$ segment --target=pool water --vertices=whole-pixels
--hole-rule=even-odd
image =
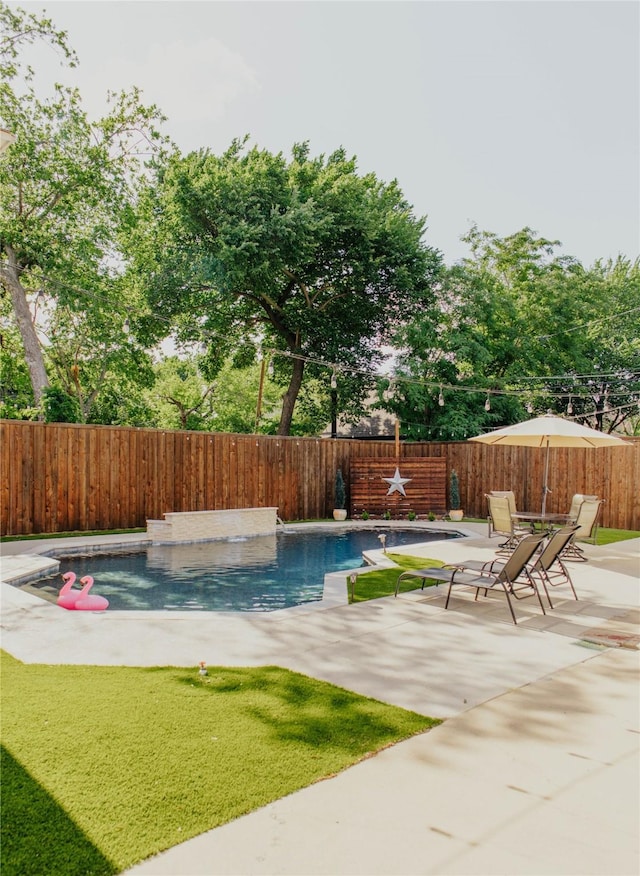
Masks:
[[[322,600],[325,573],[363,566],[362,551],[381,549],[380,533],[385,533],[387,550],[411,544],[456,537],[457,533],[428,530],[377,529],[288,531],[274,535],[232,539],[190,544],[151,546],[142,550],[106,554],[98,553],[60,557],[60,574],[73,570],[79,579],[86,574],[95,578],[92,593],[107,597],[111,610],[147,610],[261,612],[276,610]],[[52,584],[59,588],[61,579],[57,576],[41,583],[50,591]]]

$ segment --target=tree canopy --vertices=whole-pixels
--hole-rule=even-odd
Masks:
[[[640,262],[621,257],[587,267],[557,251],[559,244],[525,228],[503,238],[473,226],[465,237],[471,255],[449,267],[426,241],[426,220],[416,216],[397,184],[360,171],[341,147],[329,155],[312,156],[307,142],[293,145],[290,156],[250,146],[247,136],[218,156],[205,149],[183,156],[160,135],[161,113],[143,104],[136,89],[111,95],[105,117],[89,119],[77,89],[38,80],[26,59],[26,48],[39,45],[54,51],[64,66],[79,63],[66,35],[49,18],[0,3],[0,125],[16,137],[0,158],[0,415],[99,423],[318,435],[332,418],[353,422],[363,414],[367,394],[378,381],[382,405],[399,417],[407,438],[441,440],[459,439],[548,410],[569,414],[598,429],[640,432]],[[398,354],[393,382],[378,379],[385,344]],[[157,343],[170,336],[179,356],[160,352]],[[264,381],[267,361],[273,374]]]
[[[640,264],[622,258],[586,269],[574,259],[556,254],[558,242],[539,237],[528,227],[503,239],[473,227],[466,238],[471,248],[471,256],[443,272],[435,307],[401,330],[395,341],[402,350],[393,397],[385,404],[402,419],[407,435],[434,440],[465,439],[486,429],[524,420],[534,412],[569,413],[594,428],[611,430],[638,419],[637,403],[640,390]]]
[[[21,48],[40,39],[49,43],[59,54],[63,63],[77,63],[64,32],[57,32],[49,20],[0,4],[0,72],[0,123],[16,137],[0,160],[0,285],[10,297],[15,321],[20,333],[36,408],[40,406],[50,379],[43,347],[51,348],[54,338],[39,336],[35,310],[48,314],[46,329],[62,307],[69,314],[96,314],[85,355],[95,361],[97,345],[112,350],[115,342],[121,350],[118,360],[122,368],[127,352],[122,334],[114,338],[114,324],[123,324],[126,314],[122,287],[118,284],[119,249],[116,241],[124,207],[133,197],[138,176],[149,153],[160,148],[161,139],[156,127],[162,116],[155,107],[144,107],[136,90],[110,95],[110,110],[103,118],[92,123],[83,109],[78,89],[55,84],[45,96],[36,89],[33,70],[22,61]],[[68,366],[82,367],[77,357]]]
[[[146,294],[151,311],[165,321],[155,325],[155,331],[165,331],[169,321],[181,340],[205,342],[212,374],[227,355],[248,342],[286,354],[275,358],[280,374],[287,373],[288,387],[284,395],[279,433],[288,435],[307,360],[319,359],[360,369],[373,367],[381,358],[380,345],[432,299],[432,285],[440,263],[439,254],[423,243],[425,221],[414,217],[396,182],[382,183],[374,174],[358,175],[355,159],[348,159],[341,148],[327,157],[310,158],[308,144],[295,145],[290,161],[237,140],[221,157],[205,151],[183,157],[175,155],[146,187],[129,239],[129,253],[133,266],[131,278],[138,294]],[[152,317],[145,325],[154,332]]]

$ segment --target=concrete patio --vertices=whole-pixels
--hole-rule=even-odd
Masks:
[[[640,539],[599,548],[587,545],[588,563],[570,565],[580,601],[574,601],[567,586],[553,590],[555,608],[544,616],[532,599],[515,604],[519,624],[514,627],[499,593],[475,602],[472,593],[456,592],[446,612],[443,587],[352,605],[346,604],[346,575],[329,576],[326,602],[263,615],[108,612],[101,614],[67,612],[2,583],[2,647],[24,662],[196,666],[201,659],[212,665],[278,664],[446,721],[430,732],[395,746],[338,775],[172,849],[131,869],[131,874],[449,874],[635,874],[639,871],[638,828],[640,821],[640,689],[638,682]],[[485,526],[465,524],[467,539],[429,543],[410,552],[445,561],[495,557],[496,540],[487,540]],[[38,557],[39,543],[23,542],[2,545],[3,580],[28,575],[33,564],[51,562]]]

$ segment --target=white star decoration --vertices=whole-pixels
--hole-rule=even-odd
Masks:
[[[390,484],[390,486],[387,495],[391,495],[396,491],[406,496],[406,493],[404,488],[404,484],[409,483],[412,479],[401,477],[398,466],[396,468],[395,475],[391,478],[381,478]]]

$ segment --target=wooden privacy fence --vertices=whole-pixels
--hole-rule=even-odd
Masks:
[[[467,516],[486,517],[485,493],[491,489],[514,489],[520,509],[540,508],[545,451],[530,448],[499,447],[467,442],[401,444],[398,461],[394,441],[338,440],[159,430],[2,420],[0,424],[0,476],[1,534],[8,535],[146,527],[146,519],[162,518],[164,512],[275,506],[284,520],[331,518],[336,469],[341,467],[350,493],[352,459],[389,458],[391,478],[398,463],[403,474],[403,460],[431,457],[445,459],[447,475],[455,467],[460,479],[461,504]],[[549,481],[552,491],[547,504],[549,511],[565,511],[574,492],[593,493],[605,498],[602,526],[640,530],[640,440],[627,447],[606,449],[552,449]]]

